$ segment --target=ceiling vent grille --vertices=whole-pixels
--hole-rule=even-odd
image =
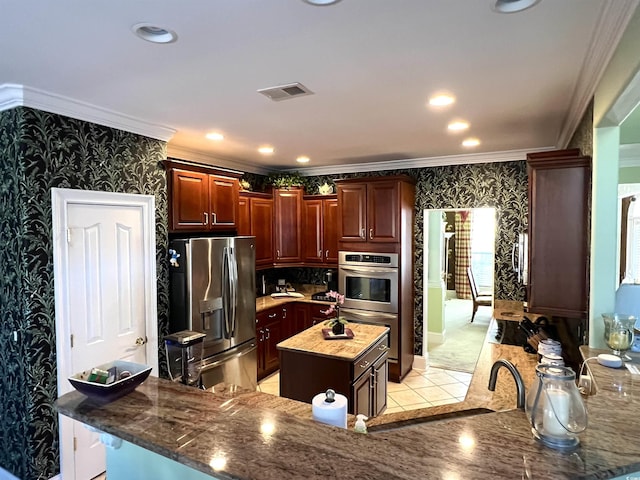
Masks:
[[[294,83],[257,90],[259,92],[274,101],[279,101],[313,94],[313,92],[300,83]]]

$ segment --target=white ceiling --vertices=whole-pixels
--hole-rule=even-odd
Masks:
[[[594,88],[636,4],[635,0],[543,0],[534,7],[517,14],[496,14],[490,9],[491,0],[343,0],[332,6],[316,7],[299,0],[119,0],[97,2],[82,0],[0,0],[0,84],[6,84],[0,107],[15,105],[7,98],[22,91],[21,103],[169,140],[169,155],[252,171],[298,168],[294,158],[303,154],[312,157],[308,167],[329,172],[355,163],[400,160],[417,163],[446,158],[463,161],[462,155],[501,152],[477,158],[523,158],[523,152],[565,146],[593,94]],[[131,25],[145,21],[177,31],[179,38],[174,44],[158,45],[138,39],[131,31]],[[256,90],[295,82],[304,84],[316,94],[274,103]],[[452,92],[458,100],[451,108],[436,111],[425,106],[429,96],[442,89]],[[468,134],[447,134],[447,122],[460,117],[472,123]],[[460,146],[464,136],[477,136],[483,143],[471,151]],[[259,145],[272,144],[277,151],[269,158],[256,153]],[[203,136],[214,129],[225,133],[225,141],[213,142]]]

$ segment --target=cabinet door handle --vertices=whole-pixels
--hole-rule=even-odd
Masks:
[[[264,341],[264,332],[261,328],[259,331],[260,336],[259,341],[260,342]]]
[[[363,239],[366,239],[365,230],[366,229],[362,228],[360,233],[360,237]]]
[[[267,335],[265,339],[268,340],[270,337],[270,331],[267,327],[265,330],[266,334]]]
[[[373,239],[373,228],[370,228],[369,233],[370,240],[371,239]]]
[[[209,221],[208,213],[206,212],[204,212],[204,225],[208,225]]]
[[[325,254],[325,258],[328,258],[329,256],[329,250],[326,250]]]
[[[283,319],[287,318],[287,309],[285,308],[282,309],[283,313],[283,317],[282,317]]]
[[[277,313],[272,313],[274,314],[268,314],[268,318],[275,318],[277,315]]]
[[[279,260],[280,257],[280,253],[278,248],[276,251],[276,256]]]
[[[322,251],[320,250],[318,250],[318,257],[322,257]]]
[[[370,362],[365,360],[363,364],[362,362],[360,365],[361,368],[367,368],[370,364]]]
[[[375,390],[376,386],[376,381],[375,374],[372,372],[370,375],[370,386],[371,390]]]
[[[212,225],[217,223],[217,216],[215,212],[211,212],[211,223]]]

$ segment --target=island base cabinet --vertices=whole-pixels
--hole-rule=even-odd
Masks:
[[[385,410],[387,405],[387,388],[388,362],[386,356],[380,358],[363,374],[353,384],[351,390],[354,408],[353,414],[363,414],[369,417],[377,416]]]
[[[348,398],[348,412],[352,414],[360,413],[370,417],[375,416],[383,412],[386,407],[388,364],[387,336],[386,335],[360,356],[354,360],[341,359],[336,357],[325,357],[300,351],[280,350],[280,396],[304,402],[311,403],[314,396],[330,388]]]

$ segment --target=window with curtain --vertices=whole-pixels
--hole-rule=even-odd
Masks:
[[[493,291],[494,268],[495,228],[495,209],[491,208],[483,208],[481,209],[474,209],[471,225],[471,264],[477,286],[480,291]]]

